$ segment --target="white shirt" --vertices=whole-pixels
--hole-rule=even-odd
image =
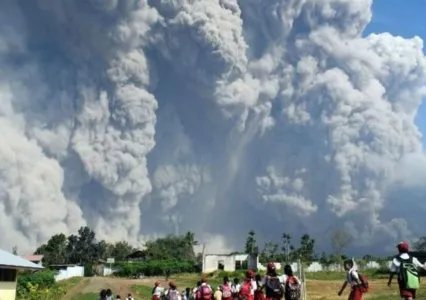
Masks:
[[[206,284],[209,288],[211,293],[213,291],[210,285],[204,282],[204,283],[201,284],[201,286],[206,286]],[[199,289],[198,287],[197,290]]]
[[[286,285],[287,281],[289,277],[288,276],[284,274],[285,275],[279,276],[280,282],[284,285]],[[300,285],[301,283],[301,282],[297,276],[293,276]]]
[[[231,293],[234,294],[238,294],[241,288],[241,284],[239,284],[239,283],[235,285],[233,282],[231,285]],[[234,300],[237,299],[239,299],[239,297],[235,297]]]
[[[346,280],[351,286],[352,287],[357,286],[360,279],[359,280],[359,275],[356,269],[355,268],[351,268],[348,272],[347,270],[346,278],[347,276]]]
[[[399,273],[399,271],[401,263],[397,258],[400,257],[400,258],[405,260],[410,258],[410,256],[406,253],[404,253],[399,255],[392,260],[392,263],[389,269],[391,273]],[[413,257],[412,260],[413,264],[419,268],[425,268],[426,270],[426,266],[420,263],[417,258]]]
[[[173,290],[176,291],[178,299],[181,300],[182,298],[178,290],[177,289]],[[168,289],[165,294],[166,296],[170,293],[168,292],[172,289]]]
[[[158,286],[154,288],[153,296],[161,296],[162,292],[163,294],[164,289],[165,288],[161,287]]]
[[[287,278],[287,276],[285,275],[279,275],[281,276],[277,276],[279,280],[282,284],[284,284]],[[266,283],[268,277],[271,277],[267,275],[266,275],[262,278],[261,283],[261,284],[263,287]]]

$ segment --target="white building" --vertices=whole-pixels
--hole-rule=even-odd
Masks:
[[[241,269],[243,270],[250,269],[257,270],[259,263],[257,255],[241,254],[205,254],[203,258],[203,264],[202,269],[203,273],[207,273],[217,271],[215,270],[233,271]]]

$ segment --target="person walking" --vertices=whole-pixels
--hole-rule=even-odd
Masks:
[[[398,250],[398,254],[393,258],[392,263],[390,267],[390,273],[388,281],[388,286],[390,287],[393,279],[396,275],[398,280],[399,291],[401,299],[410,300],[416,299],[416,294],[420,285],[419,268],[426,270],[426,265],[421,264],[416,257],[411,256],[409,253],[409,244],[406,242],[401,242],[396,246]]]

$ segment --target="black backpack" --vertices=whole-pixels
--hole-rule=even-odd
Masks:
[[[291,276],[287,278],[287,279],[285,291],[285,299],[288,300],[297,300],[301,299],[301,286],[297,279],[293,276]]]
[[[266,283],[266,297],[271,298],[282,298],[284,294],[284,290],[283,286],[280,281],[278,277],[268,277]]]

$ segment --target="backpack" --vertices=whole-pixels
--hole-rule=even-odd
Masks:
[[[221,288],[222,294],[222,298],[225,299],[230,299],[232,298],[231,287],[229,284],[223,284]]]
[[[285,292],[285,299],[288,300],[299,300],[301,297],[301,286],[296,277],[292,276],[291,276],[287,278]]]
[[[252,298],[251,295],[252,288],[252,284],[251,280],[249,281],[245,281],[241,286],[239,293],[239,298],[243,300],[249,300]]]
[[[399,273],[399,277],[403,284],[406,289],[412,289],[417,290],[420,286],[420,279],[418,270],[417,266],[413,263],[413,259],[414,258],[410,257],[407,259],[403,259],[400,257],[396,258],[400,263]]]
[[[368,280],[365,275],[358,273],[358,276],[361,284],[360,285],[361,292],[364,293],[368,292],[369,288],[369,284]]]
[[[168,299],[171,300],[178,300],[179,298],[179,294],[178,290],[174,289],[170,289],[168,293]]]
[[[268,277],[266,281],[266,296],[269,298],[282,298],[282,297],[284,294],[284,290],[282,285],[278,277]]]
[[[203,285],[201,285],[197,291],[196,299],[203,300],[210,300],[211,298],[211,291],[209,286],[205,284]]]

